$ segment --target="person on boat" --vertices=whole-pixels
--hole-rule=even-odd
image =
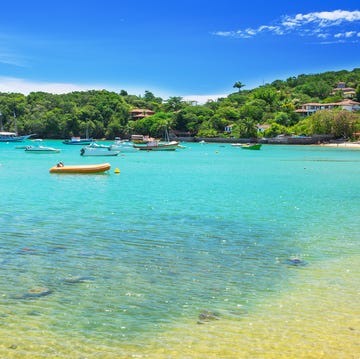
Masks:
[[[61,160],[58,164],[57,162],[57,167],[64,167],[64,164]]]

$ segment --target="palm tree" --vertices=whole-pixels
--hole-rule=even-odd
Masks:
[[[238,88],[239,93],[241,89],[241,88],[245,86],[244,84],[243,84],[239,81],[237,81],[233,86],[233,88]]]

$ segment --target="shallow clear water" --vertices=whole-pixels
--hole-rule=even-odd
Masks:
[[[247,151],[229,145],[209,144],[185,144],[186,148],[171,152],[139,152],[104,158],[80,157],[78,146],[67,146],[58,141],[46,141],[48,145],[61,148],[61,154],[27,154],[13,144],[0,143],[0,172],[1,202],[0,213],[0,357],[126,358],[130,357],[167,358],[323,358],[359,358],[360,313],[356,302],[359,296],[360,210],[360,151],[354,150],[306,146],[263,146],[260,151]],[[112,168],[108,175],[53,175],[47,170],[61,160],[66,164],[111,162]],[[300,264],[288,259],[300,258]],[[113,173],[117,166],[121,174]]]

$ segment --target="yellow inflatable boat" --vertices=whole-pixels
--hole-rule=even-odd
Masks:
[[[84,174],[98,173],[105,172],[109,170],[110,170],[111,166],[109,163],[95,164],[87,165],[70,165],[66,166],[61,163],[58,163],[57,165],[51,168],[50,168],[49,172],[51,173]]]

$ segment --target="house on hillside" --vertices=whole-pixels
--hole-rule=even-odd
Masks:
[[[306,117],[311,115],[320,110],[332,110],[338,108],[340,108],[344,110],[352,111],[356,111],[360,109],[360,103],[349,99],[347,99],[340,102],[334,103],[307,103],[302,105],[300,109],[295,110],[295,112],[300,114],[301,116]]]
[[[263,133],[272,126],[268,124],[261,124],[263,125],[257,124],[256,129],[257,127],[257,132],[259,133]]]
[[[351,99],[355,97],[356,93],[355,89],[351,87],[346,87],[346,83],[344,82],[339,82],[337,85],[337,87],[333,89],[332,94],[333,95],[334,95],[339,92],[340,92],[343,98],[349,98]]]
[[[155,114],[155,112],[151,110],[145,109],[134,109],[130,111],[130,118],[133,120],[137,120],[142,119],[144,118]]]
[[[226,125],[224,129],[224,132],[230,134],[232,133],[233,124],[228,124],[230,125]]]

